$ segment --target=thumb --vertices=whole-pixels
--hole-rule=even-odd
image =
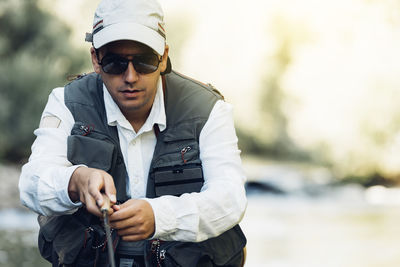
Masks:
[[[104,181],[103,174],[97,170],[92,172],[90,178],[89,177],[88,191],[91,196],[96,202],[97,206],[100,207],[103,205],[104,199],[103,201],[103,196],[101,192],[103,190],[104,186]]]
[[[109,199],[109,200],[111,203],[111,205],[115,203],[116,203],[116,189],[114,183],[114,181],[111,175],[107,174],[107,177],[104,177],[104,190],[105,194]]]

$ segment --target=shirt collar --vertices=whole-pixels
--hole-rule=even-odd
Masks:
[[[144,124],[137,135],[141,132],[146,132],[152,130],[154,125],[158,124],[160,131],[163,131],[166,127],[166,118],[164,102],[164,94],[163,92],[161,78],[157,82],[157,89],[154,101],[149,115]],[[122,127],[129,129],[133,131],[133,129],[129,122],[125,117],[120,110],[118,106],[114,101],[108,91],[104,83],[103,84],[103,93],[108,125],[112,126],[116,126],[118,124]]]

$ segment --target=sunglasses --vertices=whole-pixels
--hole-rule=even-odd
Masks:
[[[110,53],[105,55],[99,63],[101,65],[104,72],[110,74],[120,74],[124,73],[127,69],[130,61],[132,63],[135,71],[141,74],[147,74],[155,72],[158,68],[159,64],[161,60],[158,55],[152,53],[142,54],[130,55],[131,59],[115,54]]]

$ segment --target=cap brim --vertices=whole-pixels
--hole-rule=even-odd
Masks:
[[[165,44],[165,40],[160,34],[153,30],[149,28],[139,24],[133,23],[118,23],[116,24],[111,24],[97,32],[93,36],[93,46],[97,49],[106,44],[114,41],[123,40],[130,40],[139,42],[144,44],[148,46],[154,50],[160,55],[164,55]]]

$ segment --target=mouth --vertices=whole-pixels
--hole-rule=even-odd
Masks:
[[[143,91],[139,89],[126,89],[124,90],[120,90],[120,92],[127,93],[131,93]]]
[[[143,90],[135,89],[128,89],[124,90],[119,91],[126,97],[130,98],[135,97],[142,92],[143,92]]]

